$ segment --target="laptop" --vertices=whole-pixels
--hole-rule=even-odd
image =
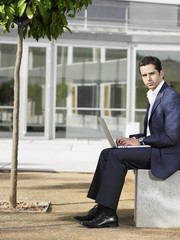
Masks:
[[[149,145],[144,145],[130,146],[131,145],[127,146],[117,145],[113,139],[113,138],[108,128],[104,119],[102,118],[98,118],[98,119],[103,130],[111,146],[111,147],[116,148],[137,148],[141,147],[139,148],[146,147],[152,147]]]

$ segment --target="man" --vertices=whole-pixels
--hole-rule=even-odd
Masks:
[[[142,59],[139,64],[139,69],[144,83],[149,89],[147,95],[149,103],[148,102],[147,112],[144,121],[144,133],[140,134],[132,135],[128,138],[116,139],[117,144],[124,145],[130,145],[134,146],[139,145],[149,145],[152,147],[138,148],[113,148],[105,149],[101,152],[95,173],[87,196],[92,199],[98,204],[84,216],[76,216],[75,219],[79,220],[82,225],[91,228],[114,227],[118,227],[118,218],[116,214],[117,207],[125,179],[126,174],[129,169],[151,169],[153,175],[160,178],[166,178],[173,174],[175,171],[180,170],[180,94],[170,87],[163,81],[164,73],[161,67],[161,63],[159,59],[151,56],[147,56]]]

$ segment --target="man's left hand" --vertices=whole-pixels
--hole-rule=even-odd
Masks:
[[[138,139],[132,138],[119,138],[121,139],[116,139],[116,143],[117,145],[128,146],[132,146],[130,145],[135,146],[141,145],[140,144],[140,143]]]

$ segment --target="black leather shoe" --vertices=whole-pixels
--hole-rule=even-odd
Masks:
[[[98,212],[99,208],[98,210],[98,205],[95,205],[88,213],[87,215],[81,216],[75,216],[74,219],[81,221],[91,221],[95,216]]]
[[[113,227],[118,227],[119,223],[118,222],[118,216],[116,214],[113,216],[108,216],[103,212],[102,211],[97,214],[97,215],[93,220],[89,221],[84,221],[80,222],[80,224],[89,228],[96,228]]]

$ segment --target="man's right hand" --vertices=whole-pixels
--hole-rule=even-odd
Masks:
[[[136,146],[141,145],[138,139],[134,138],[118,138],[117,140],[116,138],[116,143],[117,145],[128,146]]]

